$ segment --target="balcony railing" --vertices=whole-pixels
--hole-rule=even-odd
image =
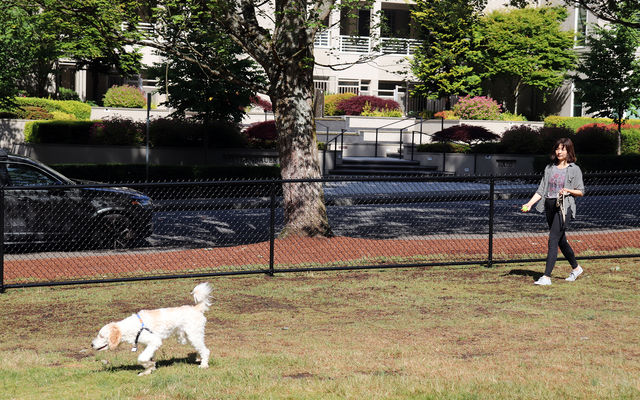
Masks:
[[[339,49],[341,52],[358,53],[371,53],[371,37],[353,36],[349,36],[341,35],[339,39]]]
[[[322,31],[317,33],[314,42],[314,46],[317,47],[322,47],[326,48],[330,47],[330,36],[329,31]]]
[[[415,39],[395,38],[381,38],[381,50],[383,54],[393,54],[412,55],[415,51],[415,49],[420,45],[420,41]]]

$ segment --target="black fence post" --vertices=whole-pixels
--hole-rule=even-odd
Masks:
[[[268,275],[273,277],[274,273],[274,263],[275,241],[275,219],[276,199],[276,195],[277,181],[272,181],[270,188],[270,239],[269,262],[269,270]]]
[[[399,147],[399,158],[402,159],[403,159],[402,155],[403,141],[403,132],[404,128],[400,129]]]
[[[376,128],[375,140],[374,153],[374,157],[377,157],[378,155],[378,138],[379,128]]]
[[[495,205],[494,201],[495,187],[495,180],[493,174],[490,177],[489,203],[489,233],[488,254],[487,267],[492,267],[493,259],[493,241],[494,225]]]
[[[0,239],[1,237],[0,245],[0,293],[4,293],[5,289],[4,284],[4,216],[5,212],[4,207],[4,196],[5,198],[4,185],[0,189]]]

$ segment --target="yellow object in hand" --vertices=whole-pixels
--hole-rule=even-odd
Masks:
[[[530,209],[530,207],[526,205],[523,205],[521,209],[521,211],[526,212],[528,212]]]

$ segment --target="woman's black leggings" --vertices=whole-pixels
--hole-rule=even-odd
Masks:
[[[547,220],[550,230],[548,242],[548,251],[546,263],[545,275],[550,277],[553,269],[555,265],[559,248],[572,267],[576,268],[578,264],[573,250],[566,239],[565,231],[569,224],[571,216],[567,215],[563,224],[561,213],[560,209],[556,207],[556,199],[545,199],[545,211]]]

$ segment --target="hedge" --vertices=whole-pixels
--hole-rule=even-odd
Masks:
[[[582,155],[578,154],[576,164],[580,167],[583,172],[600,172],[623,171],[638,171],[640,164],[640,154],[630,154],[618,156],[616,155]],[[534,170],[541,173],[550,162],[550,155],[544,156],[536,156],[534,160]]]
[[[26,97],[17,97],[15,100],[20,107],[27,106],[41,107],[51,113],[56,112],[61,112],[73,115],[79,120],[89,120],[91,113],[91,106],[83,102],[70,100],[55,100],[42,98]]]
[[[114,118],[109,120],[99,121],[36,121],[28,122],[25,126],[25,142],[32,143],[78,144],[133,145],[138,145],[145,142],[146,126],[145,122],[137,122],[127,119]],[[215,148],[246,147],[246,138],[241,135],[237,128],[224,123],[214,123],[208,126],[207,130],[200,124],[189,121],[166,119],[156,119],[151,121],[150,128],[150,145],[155,146],[188,146],[195,147],[203,145],[207,133],[208,147]]]
[[[183,181],[199,181],[229,179],[280,179],[280,166],[217,166],[213,165],[183,166],[149,165],[149,181],[154,182]],[[94,181],[108,183],[119,183],[144,182],[146,178],[146,166],[142,164],[52,164],[51,167],[68,177],[73,179]]]
[[[612,124],[613,120],[609,118],[600,118],[578,117],[567,117],[553,116],[549,116],[544,119],[544,126],[564,127],[571,129],[575,132],[581,127],[588,124],[597,123]],[[624,122],[632,125],[640,124],[640,120],[636,119],[631,119]]]

